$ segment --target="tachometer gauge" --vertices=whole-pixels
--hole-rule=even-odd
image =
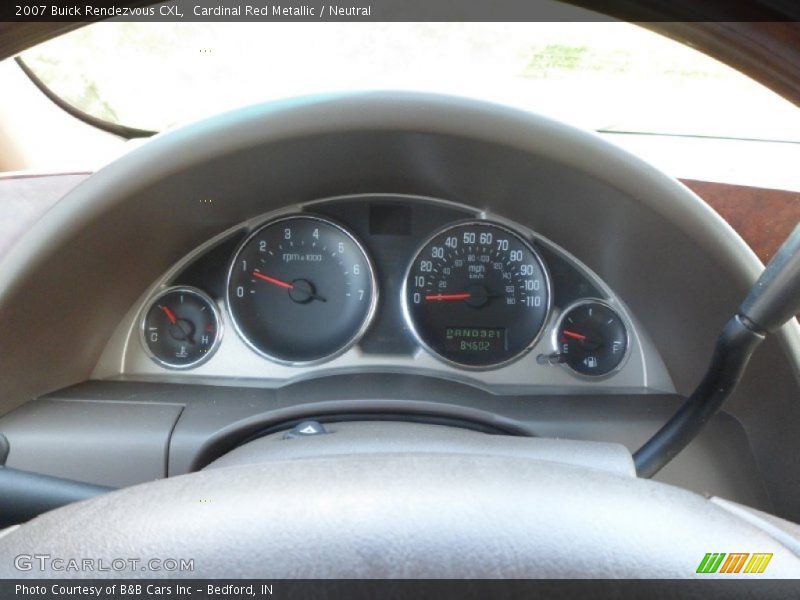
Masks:
[[[500,225],[483,221],[475,221],[454,225],[434,235],[422,248],[411,264],[406,279],[403,294],[405,312],[410,326],[423,346],[440,358],[455,365],[470,368],[486,368],[497,367],[520,357],[532,347],[540,334],[547,319],[550,301],[548,276],[542,260],[532,246],[519,235]]]
[[[200,290],[192,287],[173,287],[165,290],[156,296],[143,316],[140,329],[142,342],[148,354],[158,363],[169,368],[184,369],[197,366],[209,358],[217,347],[220,337],[220,321],[216,305],[213,300]]]
[[[312,363],[328,359],[350,347],[365,331],[374,312],[377,299],[377,291],[372,265],[364,249],[352,235],[339,225],[320,217],[302,215],[282,218],[264,225],[247,238],[238,251],[230,267],[227,288],[227,302],[235,327],[245,341],[260,354],[281,363],[295,365]]]
[[[628,333],[622,318],[612,309],[604,303],[597,300],[585,300],[569,308],[563,313],[556,331],[558,351],[562,358],[562,362],[578,373],[589,376],[601,376],[610,373],[621,365],[628,348]]]

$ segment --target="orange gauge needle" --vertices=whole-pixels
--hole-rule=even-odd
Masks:
[[[313,284],[303,279],[295,280],[295,283],[291,283],[272,277],[263,274],[257,271],[253,271],[252,274],[255,277],[278,287],[290,290],[290,295],[295,301],[302,302],[312,299],[318,300],[324,302],[328,301],[325,298],[315,293]],[[291,296],[294,294],[298,295],[300,299],[296,296]]]
[[[161,305],[160,307],[164,313],[165,313],[171,324],[175,325],[177,322],[177,318],[173,312],[166,306],[165,305]]]
[[[290,283],[268,276],[261,273],[257,271],[253,271],[252,275],[257,278],[277,286],[287,289],[293,289],[294,285]]]
[[[567,337],[568,337],[582,341],[584,341],[588,338],[586,336],[569,330],[563,330],[562,333]]]
[[[179,323],[177,318],[173,311],[165,305],[159,305],[159,307],[164,312],[171,324],[171,325],[176,327],[183,337],[175,338],[178,339],[186,339],[193,344],[195,343],[193,336],[194,325],[184,319]]]
[[[471,293],[458,293],[456,294],[440,294],[426,295],[425,298],[426,301],[453,301],[466,300],[471,298]]]

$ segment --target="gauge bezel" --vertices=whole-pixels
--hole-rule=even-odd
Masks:
[[[589,298],[583,298],[568,305],[563,309],[559,315],[552,332],[552,345],[555,352],[559,352],[560,345],[558,341],[559,332],[567,315],[574,309],[587,304],[599,304],[612,311],[621,321],[625,331],[626,349],[622,358],[616,367],[605,373],[594,375],[585,373],[581,373],[565,362],[559,363],[561,367],[567,370],[571,375],[585,380],[598,381],[612,377],[622,370],[627,363],[632,352],[631,341],[631,326],[626,316],[619,308],[614,306],[607,300],[591,297]]]
[[[292,367],[313,366],[327,362],[345,353],[359,342],[370,326],[376,314],[379,294],[378,283],[372,258],[361,241],[344,226],[329,218],[307,213],[293,213],[268,220],[256,226],[239,245],[235,251],[229,264],[225,281],[225,297],[226,311],[236,332],[244,343],[258,355],[278,364]],[[274,356],[264,351],[251,341],[241,329],[234,313],[230,299],[231,278],[236,264],[244,248],[263,230],[279,223],[297,219],[301,219],[317,221],[333,227],[351,239],[364,257],[366,265],[369,271],[369,277],[372,288],[372,296],[369,308],[358,330],[347,342],[335,351],[321,357],[305,361],[293,361]]]
[[[152,361],[161,366],[174,370],[186,370],[195,368],[208,361],[216,352],[220,345],[223,335],[225,325],[216,302],[206,293],[200,289],[193,286],[178,285],[163,288],[149,298],[140,314],[139,321],[139,338],[146,354]],[[154,304],[162,297],[173,292],[181,292],[194,295],[207,303],[210,307],[217,323],[217,330],[214,341],[208,351],[202,356],[193,362],[185,364],[174,364],[159,358],[151,349],[147,341],[146,330],[146,321],[147,315]]]
[[[552,291],[550,274],[546,264],[534,245],[535,237],[528,236],[506,225],[490,219],[471,218],[450,223],[438,229],[425,238],[423,242],[415,251],[405,271],[401,292],[401,304],[404,320],[415,340],[427,353],[443,363],[463,370],[474,371],[487,371],[502,368],[519,360],[531,352],[543,336],[551,319],[552,301]],[[478,225],[495,227],[504,231],[518,239],[533,255],[544,275],[544,281],[547,294],[547,300],[544,317],[541,327],[530,343],[516,354],[502,361],[484,365],[475,365],[462,363],[444,356],[428,345],[418,331],[410,312],[407,300],[408,283],[412,268],[417,261],[425,247],[435,238],[451,230],[470,225]]]

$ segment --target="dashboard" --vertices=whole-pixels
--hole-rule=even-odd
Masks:
[[[8,466],[117,487],[196,471],[239,444],[313,419],[333,429],[346,420],[397,420],[451,425],[490,433],[616,442],[635,450],[674,413],[704,374],[717,334],[760,271],[758,259],[716,214],[682,185],[597,136],[531,114],[463,99],[404,93],[364,93],[289,100],[248,108],[159,135],[82,181],[38,220],[4,258],[0,272],[0,338],[15,341],[0,348],[2,430],[12,445]],[[704,493],[712,493],[782,515],[795,516],[798,495],[797,460],[781,450],[795,443],[800,415],[795,367],[800,361],[795,332],[783,332],[764,343],[726,409],[658,478]]]
[[[675,390],[661,358],[642,327],[615,293],[594,273],[567,252],[529,228],[500,216],[448,201],[406,195],[366,194],[333,198],[284,207],[235,226],[191,251],[154,282],[118,326],[94,371],[94,379],[199,382],[220,385],[280,385],[300,379],[347,372],[401,372],[431,375],[473,383],[491,390],[581,393],[589,389],[609,392],[669,393]]]

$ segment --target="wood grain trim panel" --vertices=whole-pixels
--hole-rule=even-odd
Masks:
[[[800,192],[794,192],[694,180],[682,180],[682,182],[710,205],[738,232],[764,263],[768,262],[781,244],[800,220]]]

